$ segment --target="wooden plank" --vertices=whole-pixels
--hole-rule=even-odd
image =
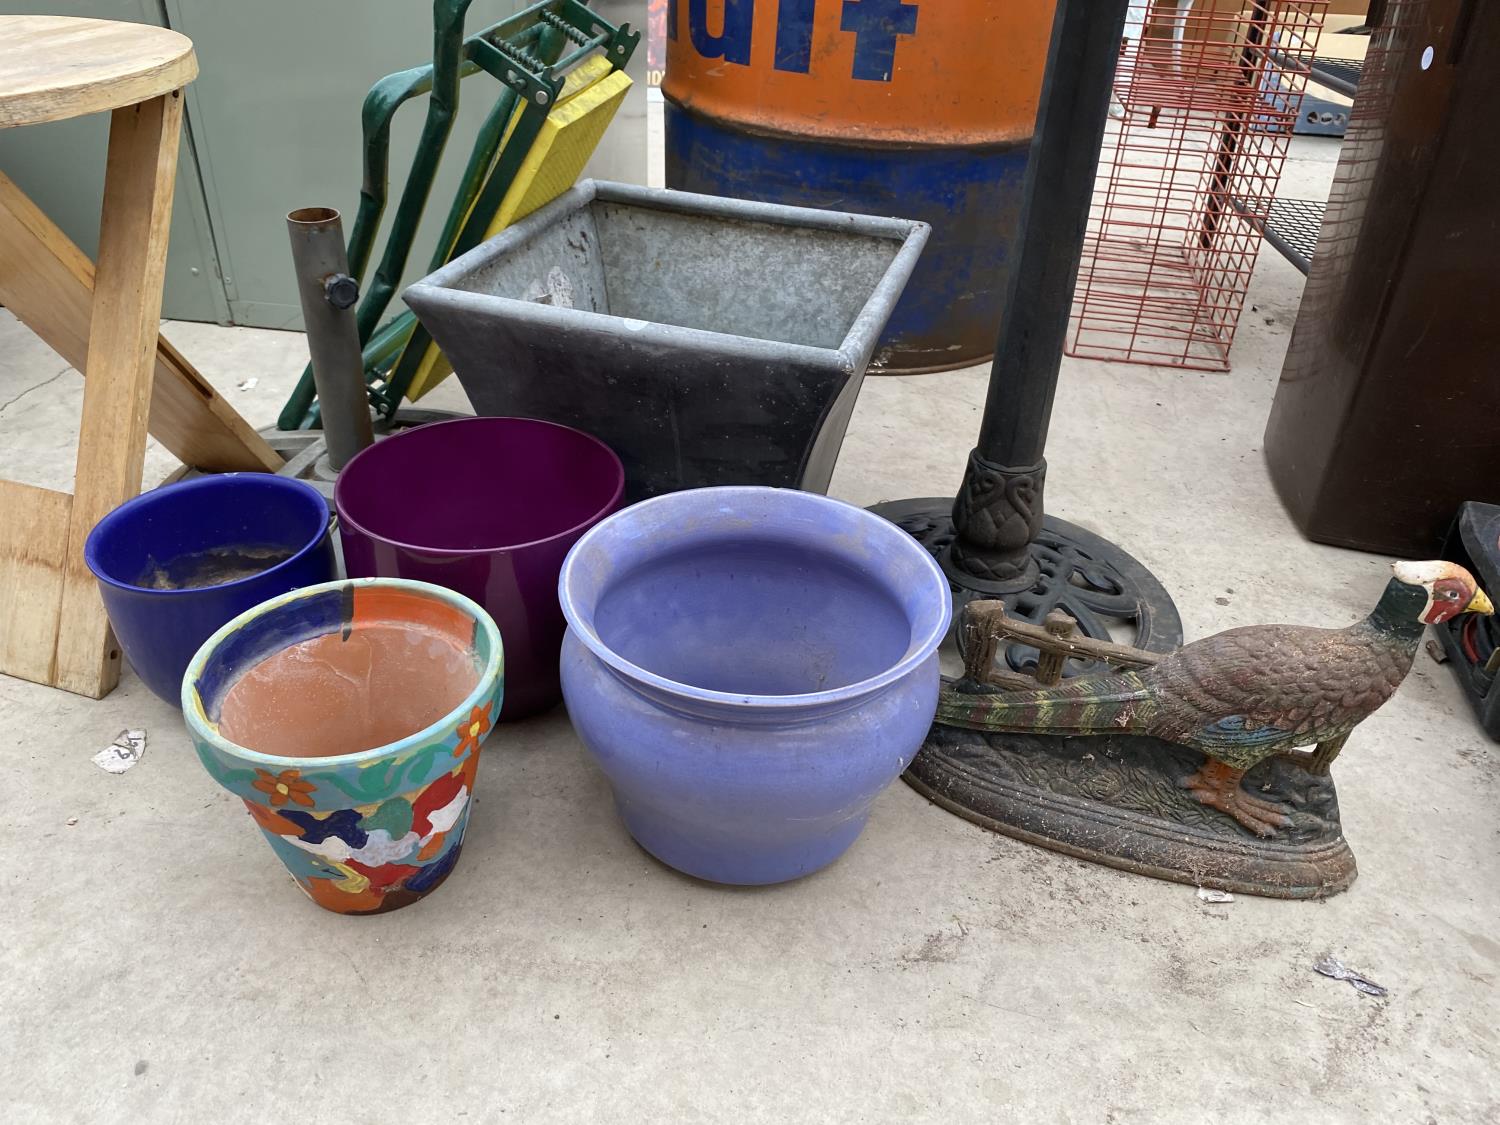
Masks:
[[[110,110],[166,95],[194,80],[198,70],[191,40],[181,34],[157,25],[48,15],[0,15],[0,128],[66,119]]]
[[[285,461],[167,339],[157,336],[149,431],[187,465],[209,472],[252,471],[277,471]]]
[[[83,405],[58,636],[55,683],[62,688],[99,698],[119,680],[120,660],[96,585],[82,557],[85,538],[98,520],[140,489],[182,113],[181,91],[112,113]]]
[[[0,479],[0,672],[45,684],[52,684],[69,528],[70,495]]]
[[[86,365],[95,271],[92,261],[10,180],[0,173],[0,302],[80,372]],[[267,443],[165,338],[158,337],[150,412],[150,432],[182,462],[207,471],[275,471],[283,462]]]

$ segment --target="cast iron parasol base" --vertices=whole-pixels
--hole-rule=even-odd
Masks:
[[[1346,889],[1356,877],[1356,861],[1342,834],[1336,791],[1331,776],[1314,776],[1297,763],[1273,757],[1246,774],[1243,785],[1252,794],[1290,807],[1292,823],[1268,840],[1254,836],[1226,815],[1196,803],[1180,783],[1203,764],[1200,753],[1149,737],[1132,735],[1063,736],[1046,734],[993,734],[937,725],[904,779],[931,801],[977,824],[1026,842],[1126,871],[1202,887],[1281,898],[1324,898]]]
[[[1047,623],[1050,611],[1062,610],[1093,641],[1119,641],[1110,628],[1133,630],[1129,646],[1164,653],[1181,644],[1181,620],[1167,591],[1141,563],[1107,541],[1064,521],[1044,517],[1045,447],[1127,8],[1126,0],[1057,0],[1004,307],[980,428],[956,500],[932,497],[877,504],[872,510],[907,531],[937,557],[955,590],[956,621],[971,600],[1000,599],[1009,615],[1046,628],[1072,628],[1060,616]],[[1062,746],[1041,750],[1035,736],[973,733],[935,725],[905,776],[913,786],[943,807],[983,826],[1101,862],[1172,877],[1184,867],[1156,845],[1164,830],[1140,814],[1123,815],[1110,799],[1130,800],[1136,787],[1159,789],[1165,771],[1109,769],[1097,751],[1103,741],[1062,740]],[[993,668],[966,668],[969,680],[1010,686],[1039,662],[1037,649],[1014,642],[995,649],[994,662],[1010,669],[1002,676]],[[1094,659],[1110,653],[1097,647],[1073,645],[1047,654],[1045,677],[1102,671]],[[1065,805],[1050,781],[1054,775],[1075,786]],[[1032,759],[1038,754],[1056,762],[1040,772]],[[984,646],[974,663],[990,662],[988,641]],[[1047,637],[1034,630],[1028,639],[1046,647]]]
[[[1284,758],[1270,759],[1249,772],[1242,783],[1250,793],[1292,809],[1291,824],[1268,839],[1257,838],[1226,815],[1197,803],[1181,784],[1204,763],[1200,753],[1149,737],[1133,735],[1070,736],[972,731],[935,723],[904,779],[927,799],[974,823],[1013,838],[1126,871],[1209,888],[1283,898],[1323,898],[1348,888],[1357,874],[1354,857],[1343,837],[1334,782]],[[956,621],[967,601],[1002,598],[1009,616],[1040,623],[1052,609],[1063,609],[1090,638],[1115,641],[1110,627],[1134,629],[1133,647],[1167,653],[1182,643],[1181,621],[1171,597],[1144,565],[1106,540],[1065,521],[1047,517],[1030,547],[1030,561],[1022,577],[1009,583],[977,580],[952,564],[949,549],[955,535],[948,499],[929,498],[890,502],[871,509],[906,530],[938,558],[955,588]],[[1017,673],[1032,673],[1039,655],[1034,647],[1014,642],[997,650],[997,661]],[[1075,675],[1107,670],[1099,663],[1073,657],[1064,664],[1064,674]]]
[[[1019,582],[989,582],[960,572],[950,564],[947,551],[955,536],[952,499],[922,498],[885,502],[869,509],[908,532],[937,557],[954,587],[954,620],[959,620],[964,604],[975,599],[1001,598],[1010,615],[1040,624],[1049,612],[1059,608],[1074,618],[1085,635],[1101,640],[1123,639],[1111,633],[1110,626],[1135,631],[1125,642],[1154,652],[1169,652],[1182,644],[1182,623],[1172,598],[1153,574],[1131,555],[1105,539],[1064,520],[1047,516],[1030,549],[1032,564]],[[1036,649],[1014,643],[1005,650],[1005,661],[1013,671],[1027,672],[1036,663]],[[1069,660],[1064,674],[1072,675],[1101,670],[1094,662]]]
[[[1330,781],[1316,782],[1327,794],[1301,832],[1307,839],[1295,845],[1257,842],[1226,817],[1193,803],[1176,785],[1199,766],[1191,752],[1146,738],[1083,738],[974,732],[936,724],[903,779],[934,803],[981,826],[1041,846],[1130,871],[1223,889],[1289,897],[1316,897],[1342,890],[1353,877],[1353,858],[1338,832],[1337,806]],[[939,560],[955,589],[955,623],[970,600],[1001,598],[1009,615],[1040,624],[1054,608],[1069,613],[1083,633],[1098,640],[1115,640],[1111,627],[1134,630],[1129,644],[1156,652],[1169,652],[1182,642],[1181,620],[1169,593],[1139,561],[1107,540],[1065,521],[1047,516],[1032,543],[1023,576],[1008,582],[980,580],[953,565],[949,549],[955,537],[951,499],[925,498],[886,502],[870,509],[910,533]],[[997,649],[997,662],[1017,673],[1032,673],[1039,657],[1036,648],[1014,642]],[[1073,658],[1062,669],[1067,676],[1107,670],[1095,662]]]

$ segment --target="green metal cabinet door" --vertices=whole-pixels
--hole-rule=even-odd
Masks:
[[[431,61],[431,3],[418,0],[257,0],[253,3],[227,3],[210,0],[164,0],[170,24],[194,40],[201,74],[188,93],[188,108],[232,321],[241,324],[300,329],[300,311],[292,275],[285,223],[286,212],[303,206],[333,206],[346,215],[346,230],[357,208],[361,175],[360,107],[370,85],[382,76]],[[477,74],[462,83],[460,111],[432,199],[451,200],[471,138],[500,87],[491,78]],[[386,217],[388,221],[419,132],[427,100],[413,99],[397,114],[391,145],[393,196]],[[445,209],[432,204],[408,265],[407,282],[424,274]],[[470,15],[475,27],[507,15],[518,6],[513,0],[475,0]]]
[[[91,258],[96,256],[107,144],[109,114],[98,114],[59,122],[0,130],[0,171],[16,182]],[[164,284],[164,315],[168,318],[226,322],[231,309],[219,276],[204,194],[198,178],[190,123],[182,138],[174,200],[169,259]],[[165,20],[158,0],[0,0],[0,15],[39,14],[100,18],[162,25]]]
[[[231,316],[236,323],[300,328],[300,313],[291,271],[284,216],[295,207],[336,206],[352,224],[361,177],[360,109],[365,93],[377,78],[431,61],[431,0],[255,0],[254,4],[204,0],[164,0],[171,25],[195,40],[202,72],[189,93],[188,105]],[[482,72],[460,83],[460,111],[403,281],[423,277],[475,134],[502,87]],[[385,218],[392,216],[426,110],[425,97],[409,102],[398,112],[391,143],[392,194]],[[468,14],[468,31],[487,26],[524,6],[523,0],[476,0]],[[632,147],[644,177],[644,132]],[[607,143],[618,149],[626,138],[612,136]],[[605,0],[603,13],[620,6]]]
[[[285,213],[301,206],[336,206],[352,223],[361,181],[360,109],[366,91],[381,76],[431,62],[432,3],[421,0],[0,0],[0,12],[40,12],[168,24],[193,39],[201,72],[187,92],[187,125],[177,191],[163,315],[278,328],[301,328],[285,226]],[[87,252],[95,251],[108,118],[102,117],[0,132],[0,168],[26,189]],[[483,73],[461,82],[460,111],[405,278],[406,283],[428,273],[429,258],[478,126],[501,88]],[[640,49],[629,70],[637,86],[590,166],[589,174],[645,182],[644,50]],[[386,219],[393,213],[426,108],[426,99],[416,99],[401,108],[391,137],[392,194]],[[470,30],[486,26],[525,6],[529,0],[476,0],[468,13]],[[595,0],[602,16],[644,27],[646,0]]]

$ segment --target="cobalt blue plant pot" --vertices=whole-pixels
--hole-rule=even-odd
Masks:
[[[161,699],[180,707],[183,673],[200,646],[225,623],[271,597],[337,578],[327,503],[311,484],[270,474],[243,473],[206,476],[149,491],[112,510],[94,528],[85,542],[85,560],[98,582],[108,616],[122,651],[146,685]],[[228,580],[184,586],[216,577]],[[210,557],[208,570],[198,564]]]
[[[912,761],[934,717],[939,687],[937,650],[952,617],[948,583],[931,556],[897,527],[865,511],[812,493],[757,487],[724,487],[670,493],[627,508],[593,527],[572,549],[560,575],[560,599],[569,627],[560,662],[564,697],[578,736],[611,783],[618,811],[635,840],[664,863],[702,879],[735,884],[773,884],[814,872],[838,858],[861,833],[873,801]]]

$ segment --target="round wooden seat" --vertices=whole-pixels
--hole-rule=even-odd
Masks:
[[[191,39],[160,26],[83,18],[27,15],[0,17],[0,128],[60,120],[132,105],[177,90],[193,80],[198,70]]]

